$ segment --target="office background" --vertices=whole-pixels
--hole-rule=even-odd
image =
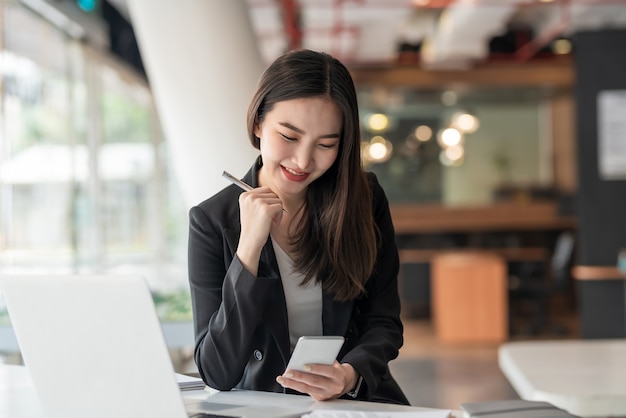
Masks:
[[[398,241],[404,253],[401,288],[405,318],[420,322],[405,352],[420,351],[420,340],[431,325],[430,260],[442,250],[475,248],[515,255],[507,258],[508,274],[522,277],[526,272],[546,269],[561,231],[576,231],[575,264],[614,268],[619,250],[626,247],[626,174],[618,163],[607,175],[601,172],[598,93],[626,91],[626,2],[490,1],[456,10],[454,1],[235,1],[181,2],[164,26],[160,26],[172,5],[139,1],[1,0],[1,24],[0,272],[137,273],[149,279],[161,318],[166,323],[189,322],[191,314],[187,288],[186,243],[188,208],[224,186],[219,174],[223,168],[242,175],[255,157],[245,138],[244,113],[260,72],[281,51],[302,46],[330,51],[346,62],[355,77],[362,114],[363,146],[367,168],[377,173],[389,196],[398,226]],[[524,326],[532,314],[523,309],[511,322],[509,338],[534,338],[543,334],[565,338],[626,337],[624,283],[611,271],[592,280],[569,278],[567,287],[549,300],[553,313],[566,315],[566,331],[556,335],[546,328],[532,334]],[[458,115],[465,113],[480,125],[460,130]],[[10,322],[0,301],[0,327]]]

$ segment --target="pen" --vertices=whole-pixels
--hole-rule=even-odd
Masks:
[[[253,187],[242,181],[226,171],[223,171],[223,172],[222,176],[241,188],[242,189],[246,191],[249,191],[253,189]],[[285,209],[283,207],[282,210],[285,213],[287,213]]]
[[[231,174],[224,170],[222,176],[241,188],[246,191],[250,191],[254,188],[251,186],[244,182],[240,180]]]

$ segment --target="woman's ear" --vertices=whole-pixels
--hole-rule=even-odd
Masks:
[[[258,121],[259,120],[255,118],[255,120],[253,128],[253,134],[254,134],[256,138],[260,140],[261,134],[261,130],[260,125]]]

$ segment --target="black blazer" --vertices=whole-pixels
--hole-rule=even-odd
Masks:
[[[240,222],[238,198],[242,190],[234,184],[189,210],[190,223],[188,253],[189,273],[195,335],[195,360],[202,378],[209,386],[221,390],[236,388],[277,392],[285,391],[274,379],[283,373],[290,357],[290,345],[285,297],[275,255],[270,239],[262,250],[257,278],[246,270],[235,255],[240,234]],[[403,341],[397,280],[399,263],[394,231],[385,194],[373,174],[369,174],[373,196],[374,217],[382,238],[374,272],[366,284],[367,295],[350,302],[336,302],[329,293],[323,293],[323,335],[341,335],[345,337],[345,343],[338,357],[339,361],[350,363],[364,380],[357,398],[363,400],[408,404],[406,397],[390,374],[388,362],[396,357]],[[258,186],[257,176],[260,165],[258,160],[243,180],[254,187]]]

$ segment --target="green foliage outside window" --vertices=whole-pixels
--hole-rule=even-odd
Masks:
[[[190,295],[188,289],[181,289],[174,292],[159,292],[155,291],[152,293],[157,312],[162,321],[191,321],[192,317],[192,313]]]
[[[173,292],[163,292],[153,291],[152,295],[158,315],[161,321],[192,321],[192,313],[190,295],[188,289],[181,289]],[[5,307],[0,307],[0,326],[6,326],[10,325],[9,315]]]

